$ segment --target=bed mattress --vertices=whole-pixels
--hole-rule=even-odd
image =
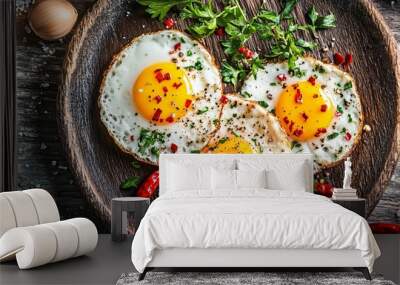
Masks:
[[[366,266],[371,272],[374,260],[381,254],[366,220],[360,216],[332,202],[326,197],[305,192],[293,191],[284,191],[261,189],[242,189],[238,191],[223,191],[213,192],[197,190],[166,193],[153,202],[140,224],[133,241],[132,248],[132,261],[136,269],[141,273],[152,260],[156,250],[177,248],[182,249],[309,249],[359,250]]]

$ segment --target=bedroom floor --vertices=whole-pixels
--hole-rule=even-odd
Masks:
[[[135,271],[130,259],[130,254],[131,240],[119,243],[111,242],[111,235],[99,235],[99,241],[96,250],[87,256],[84,256],[28,270],[19,270],[15,262],[9,262],[0,265],[0,285],[43,284],[115,284],[122,273]]]
[[[4,285],[39,284],[115,284],[122,273],[132,272],[135,271],[130,259],[130,255],[131,239],[124,242],[118,243],[111,242],[111,235],[99,235],[99,241],[96,250],[89,255],[57,263],[47,265],[29,270],[19,270],[15,262],[9,262],[0,265],[0,284]],[[325,271],[349,271],[346,269],[339,269],[334,268]],[[317,268],[313,269],[307,269],[307,271],[320,271]],[[284,269],[276,270],[272,271],[285,271]]]

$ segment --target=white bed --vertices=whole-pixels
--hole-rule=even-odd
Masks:
[[[354,267],[362,270],[365,276],[369,279],[374,260],[381,255],[367,222],[362,217],[332,202],[327,198],[313,194],[313,164],[311,155],[280,154],[276,155],[218,155],[196,154],[160,155],[160,197],[153,202],[139,226],[132,245],[132,261],[137,270],[142,273],[140,279],[144,278],[146,271],[155,267],[320,267]],[[237,175],[235,189],[229,187],[229,173],[240,173],[231,170],[236,169],[251,179],[241,178],[254,186],[262,168],[268,172],[267,182],[275,179],[274,190],[267,188],[238,186],[240,181]],[[203,171],[212,167],[213,187],[205,183],[204,173],[199,172],[198,177],[190,177],[185,169],[192,169],[198,167]],[[223,177],[219,183],[226,186],[215,189],[215,173]],[[185,184],[189,183],[192,178],[194,186],[187,190]],[[291,189],[278,190],[280,186]]]

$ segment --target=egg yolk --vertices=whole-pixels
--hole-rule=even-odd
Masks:
[[[326,132],[334,116],[335,108],[330,98],[324,95],[321,85],[315,82],[315,79],[314,79],[287,86],[281,93],[275,109],[276,115],[282,127],[290,137],[298,141],[306,141],[319,136]]]
[[[220,141],[216,147],[212,150],[212,153],[216,153],[235,154],[239,153],[242,154],[249,154],[254,153],[253,149],[249,142],[239,137],[234,137],[228,138],[228,139],[222,142]]]
[[[133,87],[132,92],[133,101],[139,113],[146,119],[158,125],[172,124],[182,118],[191,107],[194,99],[192,93],[192,88],[184,70],[171,62],[163,62],[151,65],[144,69],[138,77]]]

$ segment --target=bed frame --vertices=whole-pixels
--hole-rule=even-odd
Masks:
[[[369,272],[359,250],[340,250],[318,249],[247,249],[230,248],[218,249],[212,248],[208,249],[186,248],[170,248],[168,249],[156,250],[152,260],[145,269],[139,276],[139,280],[143,280],[147,272],[156,268],[230,268],[239,271],[247,271],[244,269],[265,268],[337,268],[349,267],[362,272],[367,280],[372,280]],[[304,161],[306,165],[306,169],[305,178],[308,186],[307,190],[313,193],[313,159],[311,154],[264,154],[254,155],[220,154],[216,155],[204,154],[161,154],[160,159],[160,195],[164,194],[168,191],[166,187],[168,179],[167,171],[169,162],[190,159],[192,163],[202,165],[211,165],[215,162],[223,160],[250,159],[264,159],[272,164],[284,161]]]

